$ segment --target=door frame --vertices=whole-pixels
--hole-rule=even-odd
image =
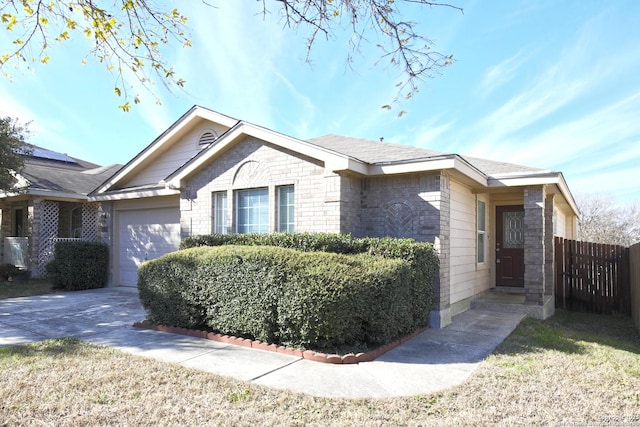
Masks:
[[[503,237],[503,225],[502,220],[504,212],[523,212],[523,228],[524,226],[524,204],[516,205],[503,205],[495,206],[495,262],[495,283],[496,287],[513,287],[524,288],[524,272],[525,268],[524,255],[524,228],[523,231],[523,247],[516,249],[507,249],[507,253],[520,259],[519,265],[516,266],[515,277],[508,279],[502,278],[502,268],[504,264],[501,262],[505,249],[501,248]]]

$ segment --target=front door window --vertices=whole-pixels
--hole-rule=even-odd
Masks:
[[[524,247],[524,211],[505,211],[503,214],[504,239],[503,246],[505,248],[513,248],[515,249]]]
[[[520,287],[524,287],[524,207],[521,205],[513,206],[500,206],[496,207],[496,274],[496,286]]]

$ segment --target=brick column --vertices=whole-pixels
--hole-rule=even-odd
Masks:
[[[450,179],[447,174],[441,173],[437,182],[439,190],[429,202],[439,212],[439,216],[435,232],[434,246],[439,255],[439,272],[434,279],[434,286],[433,305],[430,317],[430,324],[432,328],[442,328],[451,323],[450,294],[450,207],[451,200],[450,197]]]
[[[554,254],[555,250],[554,239],[554,224],[553,220],[554,210],[554,201],[555,195],[551,194],[546,196],[545,203],[545,236],[544,240],[545,250],[545,295],[553,296],[554,292],[555,272],[554,267]]]
[[[524,243],[525,270],[524,277],[525,299],[527,304],[539,305],[543,305],[545,289],[545,243],[544,239],[545,231],[545,190],[543,186],[532,186],[524,188],[524,228],[525,226]]]

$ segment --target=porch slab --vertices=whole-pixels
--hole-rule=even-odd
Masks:
[[[543,305],[526,304],[524,291],[516,288],[503,289],[493,288],[489,290],[479,294],[471,301],[471,308],[481,310],[508,313],[519,313],[535,319],[544,320],[552,316],[555,312],[555,303],[553,297],[549,295],[545,295]]]

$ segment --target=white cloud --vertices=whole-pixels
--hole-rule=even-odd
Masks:
[[[597,15],[581,27],[575,39],[569,41],[557,55],[555,61],[530,81],[523,81],[521,90],[471,127],[465,135],[474,135],[474,146],[471,154],[487,157],[506,158],[510,161],[530,163],[531,158],[549,161],[546,147],[551,148],[555,158],[565,155],[570,156],[578,140],[582,146],[584,141],[579,137],[576,128],[592,127],[590,131],[581,133],[594,144],[602,138],[611,142],[611,135],[605,135],[607,126],[614,126],[620,119],[610,114],[605,114],[608,107],[602,106],[602,102],[611,102],[612,95],[606,92],[609,86],[624,74],[626,70],[640,66],[640,51],[636,48],[601,46],[595,42],[606,25]],[[575,119],[575,115],[587,107],[580,102],[590,98],[593,108],[601,109],[592,116],[587,110],[583,114],[584,120]],[[604,113],[606,122],[599,121],[603,129],[594,134],[594,120]],[[606,55],[594,55],[595,47],[607,51]],[[506,60],[507,65],[516,61],[517,55]],[[608,98],[598,104],[597,98]],[[486,78],[483,85],[489,84]]]
[[[391,142],[404,144],[432,150],[446,151],[452,153],[456,151],[456,147],[450,145],[445,147],[449,132],[456,127],[453,122],[443,122],[443,116],[431,117],[425,121],[421,122],[417,128],[410,128],[400,134],[393,135],[388,140]]]
[[[213,9],[203,4],[188,11],[190,17],[189,24],[192,30],[194,47],[184,51],[180,58],[179,67],[185,71],[189,92],[204,105],[268,126],[272,121],[269,108],[270,100],[277,78],[273,73],[274,63],[282,55],[284,40],[282,36],[282,30],[269,19],[263,20],[255,14],[258,9],[253,5],[249,6],[245,3],[236,3],[232,5],[224,4]]]
[[[8,91],[0,86],[0,115],[16,118],[22,123],[28,123],[29,135],[27,141],[33,144],[43,146],[50,149],[58,151],[71,153],[73,146],[70,142],[60,137],[60,134],[66,127],[65,123],[50,117],[41,117],[26,104],[10,94]]]
[[[515,54],[499,63],[488,68],[485,72],[483,80],[479,85],[478,91],[483,94],[487,95],[494,91],[501,86],[515,79],[518,71],[528,60],[528,56],[523,53],[526,50],[522,49]]]

